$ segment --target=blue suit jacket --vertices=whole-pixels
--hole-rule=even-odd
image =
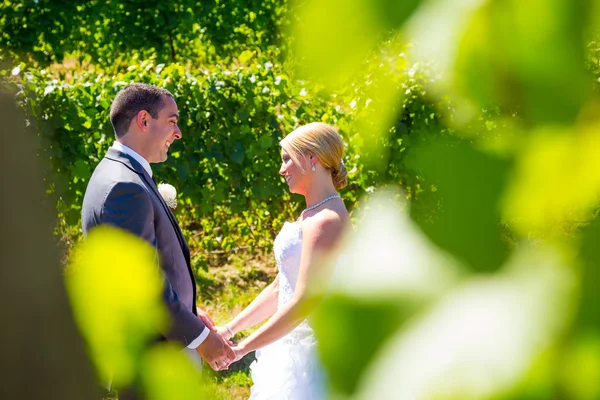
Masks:
[[[161,334],[168,340],[180,342],[186,346],[199,336],[206,327],[196,316],[196,284],[191,267],[189,248],[173,214],[159,193],[153,180],[137,161],[121,151],[110,148],[104,158],[97,166],[88,184],[84,198],[82,210],[82,224],[84,235],[100,224],[109,224],[126,230],[143,239],[156,248],[159,254],[165,282],[163,297],[171,317],[171,329]]]

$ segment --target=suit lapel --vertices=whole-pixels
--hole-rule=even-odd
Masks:
[[[188,266],[191,266],[189,249],[174,215],[159,192],[156,185],[145,169],[134,159],[123,153],[111,147],[107,153],[106,158],[122,163],[130,169],[141,175],[148,187],[150,187],[160,202],[172,225],[186,259]]]
[[[192,269],[190,253],[189,249],[174,215],[173,214],[163,198],[160,194],[156,185],[142,165],[134,159],[126,154],[111,147],[106,154],[105,158],[118,162],[124,165],[141,176],[145,182],[147,186],[149,186],[158,198],[169,219],[176,234],[186,261],[193,289],[193,293],[192,312],[197,316],[196,295],[196,283]]]
[[[156,185],[152,179],[144,169],[142,175],[146,183],[153,191],[156,196],[157,196],[163,207],[175,231],[183,251],[186,256],[186,259],[189,259],[189,249],[185,241],[181,230],[174,215],[164,199],[158,190]]]

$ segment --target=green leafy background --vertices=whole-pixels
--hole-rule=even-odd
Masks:
[[[371,1],[362,0],[172,1],[4,1],[0,5],[0,73],[3,90],[11,92],[26,115],[25,125],[38,142],[38,156],[45,169],[46,194],[56,206],[56,231],[66,259],[80,240],[80,212],[87,181],[114,138],[107,114],[114,95],[127,83],[141,80],[172,91],[180,108],[183,139],[173,144],[168,161],[154,167],[157,178],[178,188],[178,216],[189,241],[203,300],[223,321],[234,315],[274,276],[270,255],[272,240],[284,222],[295,218],[304,205],[279,176],[279,140],[301,124],[320,120],[337,126],[346,144],[344,162],[349,172],[349,186],[341,192],[355,225],[344,276],[313,315],[331,385],[332,398],[386,398],[393,393],[425,399],[600,399],[600,333],[594,316],[600,297],[595,289],[600,183],[599,97],[600,51],[597,40],[600,4],[597,0]],[[176,391],[181,398],[202,392],[189,369],[175,374],[161,369],[161,360],[176,365],[178,358],[167,348],[121,356],[136,371],[131,378],[155,394],[169,393],[168,386],[179,379],[188,390]],[[211,375],[212,383],[227,390],[209,392],[224,398],[248,396],[248,363],[231,372]],[[221,274],[232,265],[237,275]],[[82,301],[72,289],[72,303]]]

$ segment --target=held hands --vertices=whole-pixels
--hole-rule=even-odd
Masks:
[[[233,347],[232,348],[232,349],[235,355],[235,359],[231,362],[236,362],[240,360],[242,358],[248,353],[245,349],[242,343],[241,343]]]
[[[202,310],[198,309],[197,311],[198,317],[210,331],[209,334],[202,344],[196,349],[197,352],[210,366],[214,371],[226,369],[235,359],[235,355],[230,346],[230,342],[216,333],[216,328],[215,324],[208,314]]]
[[[210,366],[214,371],[226,369],[232,362],[237,361],[236,355],[227,341],[213,331],[212,329],[206,338],[196,350],[197,352]]]
[[[207,327],[212,331],[214,332],[215,330],[215,324],[208,314],[202,310],[198,309],[197,311],[198,317],[204,324]]]
[[[232,345],[232,349],[235,355],[235,357],[232,362],[236,362],[245,356],[248,352],[246,351],[242,342],[234,346],[230,340],[232,337],[231,331],[224,325],[222,326],[215,326],[215,332],[225,341]]]
[[[224,340],[229,341],[232,337],[232,336],[228,329],[224,326],[215,326],[215,327],[214,331],[221,336]]]

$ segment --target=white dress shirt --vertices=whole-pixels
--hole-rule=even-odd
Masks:
[[[115,141],[111,147],[122,152],[130,156],[140,163],[147,173],[152,177],[153,175],[149,162],[143,157],[138,153],[129,147],[119,142]],[[201,334],[186,347],[190,349],[195,349],[205,340],[208,335],[210,331],[208,327],[205,327]]]
[[[153,175],[149,162],[142,156],[134,150],[127,146],[119,142],[115,141],[111,147],[122,152],[130,156],[140,163],[147,173],[152,177]]]

